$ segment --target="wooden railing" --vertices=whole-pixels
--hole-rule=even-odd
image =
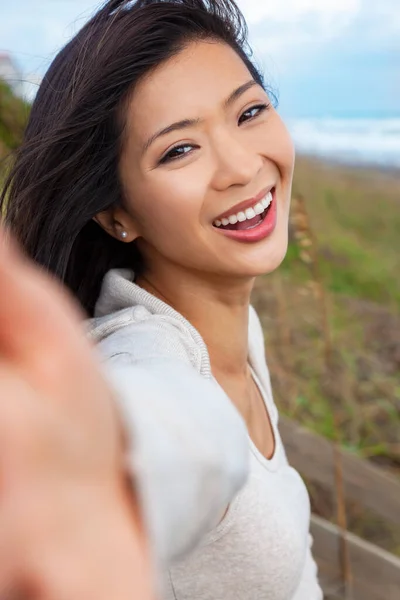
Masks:
[[[326,599],[339,600],[400,600],[400,558],[346,531],[342,531],[336,526],[318,517],[313,515],[311,526],[314,542],[313,552],[319,567],[320,578],[323,585]],[[385,520],[397,525],[400,524],[400,480],[367,462],[345,451],[340,450],[341,473],[346,499],[356,501]],[[282,417],[280,421],[280,430],[285,446],[289,462],[308,480],[320,484],[335,494],[335,470],[337,458],[335,446],[328,440],[317,435]],[[351,573],[351,583],[344,581],[343,570],[343,537],[345,538],[348,565]]]

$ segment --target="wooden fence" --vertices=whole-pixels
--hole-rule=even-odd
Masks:
[[[314,555],[318,564],[326,599],[339,600],[400,600],[400,558],[348,532],[343,532],[336,526],[316,516],[312,516],[311,530],[314,538]],[[354,500],[392,524],[400,524],[400,481],[364,460],[360,459],[345,451],[340,451],[341,469],[346,499]],[[330,441],[307,430],[285,418],[280,419],[280,430],[286,449],[289,462],[307,479],[322,485],[335,495],[335,447]],[[351,573],[351,587],[344,585],[342,555],[344,538],[348,554],[349,569]]]

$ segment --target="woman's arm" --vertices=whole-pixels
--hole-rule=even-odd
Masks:
[[[162,569],[192,549],[220,520],[230,502],[246,481],[249,455],[247,431],[244,422],[226,395],[213,379],[206,379],[188,362],[166,355],[159,337],[166,336],[176,350],[181,342],[172,325],[140,323],[126,326],[104,340],[99,346],[105,361],[106,373],[116,394],[127,435],[128,450],[127,461],[134,486],[140,497],[155,559]]]
[[[8,245],[0,227],[0,596],[11,589],[28,590],[24,596],[30,600],[70,600],[153,598],[154,573],[191,548],[219,519],[226,505],[246,479],[248,448],[245,426],[227,398],[211,380],[206,380],[187,364],[171,360],[134,361],[128,351],[108,358],[102,368],[83,332],[81,314],[64,290]]]

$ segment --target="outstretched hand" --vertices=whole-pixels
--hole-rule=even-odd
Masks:
[[[102,376],[91,347],[84,335],[82,325],[83,316],[65,291],[24,257],[0,228],[0,598],[10,592],[22,593],[30,600],[91,600],[136,598],[151,599],[150,570],[146,540],[141,524],[140,512],[123,471],[123,437],[112,395]]]

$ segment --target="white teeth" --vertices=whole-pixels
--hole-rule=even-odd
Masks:
[[[242,222],[253,219],[257,215],[261,215],[270,205],[272,201],[273,197],[272,192],[269,192],[264,198],[253,207],[248,209],[229,216],[220,220],[219,219],[215,220],[213,224],[217,227],[226,226],[230,224],[233,225],[238,222]]]
[[[265,198],[261,202],[264,208],[268,208],[272,201],[272,194],[270,191]]]
[[[248,220],[249,220],[255,217],[256,215],[256,214],[253,208],[250,208],[245,211],[245,213]]]

